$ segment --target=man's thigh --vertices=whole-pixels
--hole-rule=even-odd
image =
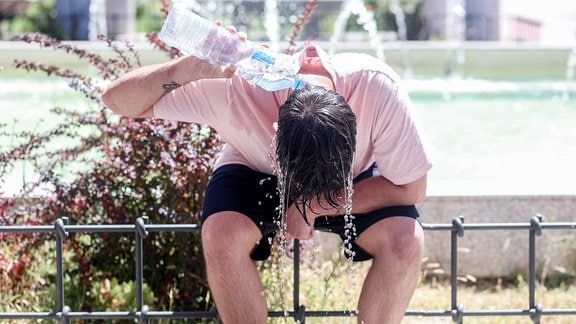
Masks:
[[[243,165],[225,165],[214,171],[206,189],[203,210],[203,223],[205,224],[214,216],[231,215],[235,213],[243,215],[256,225],[262,237],[251,253],[251,257],[256,260],[264,260],[271,254],[270,247],[277,227],[275,224],[279,219],[278,209],[279,199],[276,188],[277,180],[275,176],[255,171]]]

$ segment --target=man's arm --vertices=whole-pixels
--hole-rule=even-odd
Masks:
[[[414,205],[423,201],[426,196],[427,180],[427,176],[425,175],[420,178],[410,183],[402,185],[395,185],[387,179],[381,176],[374,176],[354,184],[353,207],[353,213],[366,213],[381,208],[392,206]]]
[[[358,214],[367,213],[374,210],[386,207],[395,206],[414,205],[423,201],[426,195],[427,180],[427,176],[425,175],[420,178],[410,183],[402,185],[396,185],[385,178],[381,176],[374,176],[358,182],[354,185],[353,189],[352,214]],[[286,212],[287,221],[287,231],[289,238],[309,239],[312,235],[313,227],[307,226],[302,216],[293,203]],[[323,208],[319,206],[316,200],[311,200],[311,210],[307,210],[307,217],[312,225],[315,217],[331,215],[341,215],[345,213],[343,204],[345,197],[340,197],[341,205],[340,209],[333,208],[323,209],[330,206],[326,202],[322,204]]]
[[[414,205],[423,201],[426,195],[427,181],[427,176],[425,175],[420,178],[407,184],[401,185],[395,185],[383,176],[374,176],[358,182],[354,184],[353,189],[352,213],[359,214],[365,213],[385,207],[396,206]],[[341,209],[324,209],[318,206],[317,200],[311,200],[311,208],[316,214],[323,215],[340,215],[344,213],[343,206],[345,197],[340,197],[341,203]],[[322,203],[323,208],[329,207],[328,203]]]
[[[111,83],[103,94],[102,99],[106,107],[119,114],[134,118],[153,117],[152,106],[165,94],[187,83],[202,79],[213,78],[229,78],[233,76],[235,71],[235,66],[215,66],[192,56],[186,56],[168,62],[140,68],[130,72]]]

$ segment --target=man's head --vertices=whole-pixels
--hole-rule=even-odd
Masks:
[[[324,198],[333,207],[337,207],[338,196],[342,194],[343,189],[347,187],[352,166],[356,142],[356,118],[350,107],[346,102],[343,97],[333,91],[317,86],[308,84],[303,88],[294,92],[280,108],[276,144],[276,158],[289,200],[294,201],[298,200],[298,208],[304,213],[306,205],[313,199]]]

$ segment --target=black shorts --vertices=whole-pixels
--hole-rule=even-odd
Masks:
[[[215,213],[223,211],[235,211],[243,214],[252,219],[264,235],[260,242],[251,253],[251,258],[255,260],[264,260],[268,258],[271,252],[271,243],[278,229],[274,221],[279,219],[278,211],[279,197],[276,186],[277,182],[276,176],[258,172],[243,165],[234,164],[222,166],[215,170],[206,188],[205,199],[203,209],[203,220]],[[383,208],[364,214],[354,215],[353,222],[355,229],[355,237],[350,237],[352,255],[348,255],[348,249],[345,249],[346,255],[356,261],[364,261],[373,257],[355,243],[356,237],[373,224],[385,218],[396,216],[404,216],[419,220],[419,214],[415,206],[410,206],[398,206]],[[337,234],[346,241],[344,216],[316,217],[314,229]],[[355,182],[372,177],[375,165],[354,178]]]

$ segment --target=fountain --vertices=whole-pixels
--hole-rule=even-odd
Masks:
[[[566,62],[565,49],[549,48],[517,48],[487,47],[477,50],[464,47],[464,23],[465,9],[463,0],[451,0],[445,23],[449,43],[422,42],[410,47],[411,69],[413,76],[405,80],[421,120],[437,149],[436,164],[429,176],[429,192],[432,202],[462,206],[472,200],[479,204],[487,196],[499,196],[499,207],[509,195],[532,197],[522,203],[524,209],[551,196],[563,202],[566,197],[575,195],[576,174],[572,171],[576,158],[570,153],[576,150],[576,132],[571,122],[576,118],[573,99],[569,95],[574,92],[574,75],[576,67],[576,45],[572,49]],[[2,110],[4,121],[19,120],[15,127],[37,126],[42,113],[57,105],[84,106],[83,98],[71,95],[64,82],[57,82],[53,79],[36,79],[27,74],[5,79],[5,70],[0,81],[0,106],[22,108]],[[347,50],[335,45],[344,32],[346,20],[353,14],[361,16],[358,20],[366,29],[371,41],[361,49],[366,52],[375,52],[384,60],[383,46],[376,34],[377,30],[373,15],[365,7],[361,0],[346,0],[338,16],[331,41],[332,51]],[[14,58],[29,57],[38,51],[9,50],[13,43],[1,46],[0,64],[8,71]],[[5,196],[17,193],[23,178],[32,176],[32,170],[22,167],[14,176],[1,183]],[[201,4],[187,0],[187,5],[215,18],[221,18],[215,10],[230,10],[214,1]],[[277,1],[269,0],[266,6],[266,25],[279,25]],[[405,37],[404,16],[395,0],[393,6],[400,41]],[[455,215],[444,215],[440,206],[437,211],[426,212],[427,221],[443,221]],[[64,61],[66,57],[55,57],[52,51],[42,51],[40,61],[53,60],[61,65],[71,63]],[[166,58],[156,57],[145,49],[142,53],[145,62],[155,63]],[[273,44],[278,31],[273,30],[268,37]],[[395,49],[387,49],[386,56],[393,58]],[[431,67],[440,67],[433,73],[426,73]],[[451,95],[448,101],[443,95],[448,89]],[[541,68],[542,62],[550,62],[546,69]],[[513,213],[518,206],[513,206],[506,212]],[[487,70],[497,71],[485,78]],[[49,119],[40,123],[45,126],[51,124]],[[400,48],[403,57],[408,55]],[[465,61],[467,71],[463,71]]]
[[[574,76],[576,67],[576,41],[575,39],[574,45],[571,50],[566,64],[566,85],[565,90],[563,96],[563,101],[567,103],[570,99],[571,92],[570,89],[572,84],[574,80]]]
[[[330,40],[332,46],[329,53],[333,54],[338,45],[338,41],[340,40],[341,36],[345,30],[347,21],[352,14],[357,15],[357,23],[365,29],[370,39],[370,46],[375,49],[376,55],[380,60],[385,60],[384,52],[384,48],[377,33],[378,31],[376,21],[375,21],[373,12],[369,11],[362,0],[344,0],[340,11],[335,22],[332,36]]]
[[[393,0],[391,4],[391,10],[395,17],[397,28],[398,26],[398,40],[402,42],[407,41],[407,29],[404,11],[402,9],[400,5],[398,0]],[[403,75],[406,78],[410,78],[412,75],[412,71],[408,51],[406,46],[402,46],[402,56],[404,72]]]
[[[457,77],[460,73],[459,69],[465,62],[465,53],[463,45],[466,39],[466,17],[465,0],[446,0],[445,37],[448,44],[447,49],[446,56],[445,75],[448,77]],[[456,56],[454,61],[454,52]],[[455,66],[452,65],[456,62]]]
[[[108,33],[106,15],[106,0],[91,0],[90,5],[89,38],[89,40],[94,41],[98,39],[98,35],[107,35]]]
[[[278,27],[279,25],[278,17],[279,17],[278,7],[277,0],[265,0],[265,8],[264,23],[266,27],[266,34],[269,40],[270,48],[275,51],[280,51],[279,44],[280,32]]]

